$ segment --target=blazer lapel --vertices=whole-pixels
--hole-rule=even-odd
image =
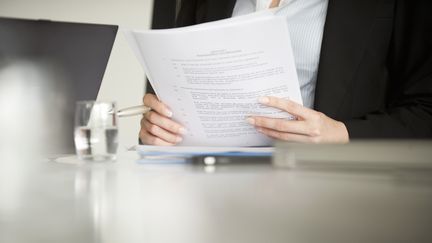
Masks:
[[[234,6],[236,2],[236,0],[198,0],[198,3],[196,15],[196,22],[199,23],[214,21],[231,17],[233,12]]]
[[[336,117],[341,103],[344,102],[344,97],[347,91],[347,88],[354,76],[357,68],[365,51],[367,38],[373,24],[378,0],[329,0],[329,4],[325,26],[321,52],[320,62],[316,87],[315,100],[315,109],[322,112],[331,117]]]

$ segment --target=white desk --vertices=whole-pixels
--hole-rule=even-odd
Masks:
[[[297,171],[277,170],[267,166],[242,166],[218,168],[214,171],[185,165],[140,165],[135,163],[136,156],[134,152],[122,154],[117,163],[80,165],[42,161],[0,161],[0,243],[43,242],[83,242],[196,243],[249,242],[293,243],[384,242],[432,242],[432,173],[391,173],[364,171]]]

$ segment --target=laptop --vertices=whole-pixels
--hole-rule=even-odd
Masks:
[[[75,103],[79,100],[95,100],[97,96],[117,33],[119,26],[94,24],[61,22],[45,20],[36,20],[5,18],[0,18],[0,96],[10,96],[10,104],[6,104],[9,100],[1,104],[5,107],[15,106],[15,110],[21,110],[31,114],[26,118],[29,126],[20,128],[35,131],[40,129],[44,130],[43,138],[46,144],[50,144],[48,149],[50,154],[74,153],[73,134]],[[47,124],[40,124],[44,127],[38,127],[32,119],[43,115]],[[18,123],[22,121],[22,117],[17,116],[14,120]],[[16,98],[18,93],[22,94],[24,98]],[[2,129],[9,129],[3,123]],[[23,89],[15,89],[19,86]],[[27,108],[33,106],[36,108]]]

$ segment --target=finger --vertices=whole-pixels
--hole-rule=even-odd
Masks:
[[[152,111],[150,111],[144,115],[144,118],[153,124],[154,124],[168,131],[177,135],[178,134],[184,135],[186,133],[186,129],[184,127],[170,119],[161,115],[156,112]]]
[[[262,127],[267,128],[278,131],[283,132],[293,133],[305,135],[309,135],[309,130],[308,132],[307,124],[303,121],[290,120],[277,118],[259,117],[253,116],[255,117],[251,117],[247,118],[247,122],[250,124],[258,127]]]
[[[171,133],[160,127],[146,120],[144,123],[144,127],[147,131],[147,132],[156,137],[160,138],[165,141],[169,143],[176,144],[182,141],[182,138],[179,136],[175,134]]]
[[[286,141],[294,142],[309,143],[313,142],[310,137],[303,135],[291,133],[287,133],[281,132],[266,128],[262,127],[256,127],[257,131],[272,138],[273,138]]]
[[[300,117],[304,119],[305,119],[309,118],[311,114],[315,111],[305,107],[293,101],[286,99],[275,97],[262,97],[258,99],[261,104],[283,110],[294,116]]]
[[[142,143],[148,145],[166,146],[173,146],[174,144],[169,143],[161,139],[154,136],[149,133],[144,129],[143,128],[140,132],[140,138]]]
[[[159,101],[159,100],[155,95],[151,94],[146,94],[143,99],[143,103],[147,106],[159,113],[167,117],[172,117],[172,113],[171,111],[166,105]]]

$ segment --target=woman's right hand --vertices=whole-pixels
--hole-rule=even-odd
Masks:
[[[172,113],[168,107],[164,104],[158,100],[156,96],[152,94],[146,94],[143,99],[143,104],[151,108],[151,111],[146,113],[143,117],[141,121],[141,128],[139,136],[142,143],[149,145],[161,145],[165,146],[174,145],[182,141],[182,135],[186,134],[186,129],[181,125],[171,119]]]

